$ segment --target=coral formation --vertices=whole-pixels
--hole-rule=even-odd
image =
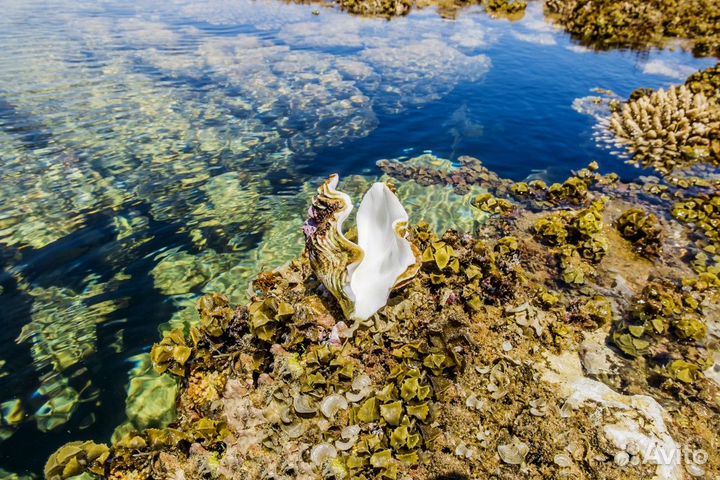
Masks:
[[[654,0],[650,1],[638,0],[623,1],[611,0],[550,0],[544,5],[548,14],[584,45],[604,49],[615,47],[627,47],[645,49],[654,46],[664,46],[669,38],[690,39],[693,52],[699,55],[712,56],[720,55],[720,9],[717,4],[711,0]]]
[[[621,110],[614,112],[608,121],[608,127],[614,136],[613,142],[631,155],[631,160],[645,167],[653,167],[662,174],[669,174],[677,167],[686,167],[694,163],[705,162],[716,166],[720,165],[720,105],[713,99],[708,99],[702,91],[694,93],[684,85],[641,95],[623,104]]]

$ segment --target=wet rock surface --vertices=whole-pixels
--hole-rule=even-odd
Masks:
[[[119,431],[107,457],[82,464],[103,469],[92,473],[114,478],[135,478],[155,475],[226,478],[372,478],[498,477],[679,478],[703,472],[713,476],[720,473],[716,447],[720,406],[720,386],[712,379],[717,352],[717,287],[702,284],[703,273],[681,259],[693,231],[669,215],[670,202],[590,166],[556,187],[513,183],[490,173],[479,161],[466,157],[461,166],[443,168],[438,161],[385,162],[400,188],[412,178],[461,191],[477,187],[489,192],[477,196],[473,209],[482,220],[465,233],[449,230],[438,236],[427,222],[412,226],[409,237],[422,254],[422,269],[410,283],[393,291],[387,305],[366,321],[353,323],[315,277],[305,256],[255,278],[247,306],[232,306],[224,294],[207,295],[197,302],[199,325],[169,332],[152,350],[155,369],[180,381],[176,420],[166,427]],[[660,247],[652,252],[652,261],[639,254],[633,235],[622,235],[615,225],[633,208],[656,216]],[[48,465],[67,464],[74,458],[90,458],[86,447],[77,447],[73,456],[59,451]],[[684,244],[666,242],[673,225],[688,238]],[[671,461],[662,460],[687,449],[708,454]],[[68,478],[54,466],[48,478]]]

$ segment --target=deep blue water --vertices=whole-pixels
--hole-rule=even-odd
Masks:
[[[472,9],[451,22],[427,10],[391,22],[355,18],[325,9],[313,17],[313,7],[267,2],[178,1],[157,3],[138,0],[129,2],[6,2],[0,27],[0,220],[14,219],[0,237],[2,327],[0,333],[0,403],[19,398],[29,416],[0,445],[0,468],[19,473],[40,471],[48,454],[70,439],[109,440],[114,428],[125,420],[124,405],[131,356],[147,351],[184,297],[198,295],[215,273],[182,294],[168,293],[153,275],[164,254],[175,248],[195,257],[211,251],[228,255],[230,265],[244,264],[281,218],[300,218],[305,212],[294,205],[304,187],[331,173],[378,175],[377,159],[417,156],[426,151],[454,160],[461,155],[475,156],[503,176],[520,179],[537,172],[549,180],[561,180],[593,160],[628,179],[640,173],[595,144],[592,117],[572,110],[573,101],[603,87],[624,97],[638,87],[657,88],[680,82],[687,73],[713,64],[681,52],[590,52],[575,46],[568,37],[544,24],[538,3],[532,5],[525,19],[516,23],[491,19]],[[89,308],[111,299],[116,304],[95,327],[94,352],[56,372],[31,351],[32,342],[16,343],[23,326],[44,316],[42,296],[56,287],[69,289],[68,297]],[[50,397],[37,391],[48,372],[94,400],[79,403],[67,422],[48,432],[40,432],[32,415]],[[224,175],[244,196],[231,192],[216,201],[208,179]],[[141,219],[125,237],[120,223]],[[59,317],[72,323],[83,319],[60,309]],[[244,198],[226,212],[220,207],[236,198]]]

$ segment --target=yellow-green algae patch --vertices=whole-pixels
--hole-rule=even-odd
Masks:
[[[197,302],[198,325],[168,332],[151,354],[157,370],[180,381],[176,420],[164,428],[126,429],[118,434],[106,458],[89,459],[101,447],[85,444],[54,454],[45,473],[48,478],[68,478],[63,469],[85,464],[84,474],[121,479],[179,476],[186,478],[519,478],[682,478],[687,473],[719,475],[720,385],[703,373],[715,361],[718,348],[718,291],[712,284],[703,289],[686,279],[701,278],[681,256],[692,232],[669,215],[670,201],[660,202],[641,187],[599,174],[595,164],[556,188],[536,184],[534,194],[486,170],[479,161],[467,157],[451,172],[431,168],[433,162],[401,164],[386,161],[383,166],[402,185],[412,177],[420,184],[441,185],[461,194],[479,187],[512,205],[487,219],[481,208],[489,198],[482,194],[476,213],[483,218],[464,234],[450,229],[439,236],[428,223],[417,224],[410,233],[424,260],[417,278],[392,294],[387,305],[364,324],[352,325],[313,275],[304,255],[280,268],[260,274],[253,281],[248,305],[234,306],[223,294],[210,294]],[[638,225],[626,213],[634,209],[656,217],[661,247],[652,252],[652,261],[639,254],[637,238],[616,226]],[[657,465],[640,446],[667,450],[675,447],[708,453],[705,464],[683,459],[677,465]],[[567,281],[567,254],[584,274],[581,281]],[[627,348],[623,335],[629,335],[633,350]]]

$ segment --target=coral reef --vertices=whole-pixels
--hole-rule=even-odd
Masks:
[[[654,0],[650,1],[638,0],[623,1],[613,0],[550,0],[544,5],[549,17],[557,22],[583,45],[603,49],[618,47],[628,47],[642,49],[665,45],[669,38],[674,38],[690,40],[693,52],[699,55],[712,56],[720,55],[720,7],[711,0]]]
[[[644,478],[681,479],[687,474],[720,475],[720,460],[716,449],[720,403],[720,386],[705,374],[717,354],[717,288],[700,289],[679,279],[693,276],[690,266],[678,263],[678,244],[668,244],[648,218],[662,211],[641,199],[645,192],[597,173],[596,164],[574,175],[551,196],[547,187],[535,196],[526,194],[526,187],[485,173],[480,162],[466,157],[458,168],[437,161],[438,170],[412,163],[384,163],[400,176],[420,175],[423,181],[461,190],[479,187],[489,190],[476,205],[492,214],[468,234],[449,230],[438,236],[426,222],[409,228],[409,238],[421,254],[421,270],[404,286],[393,291],[386,305],[364,322],[349,326],[340,304],[314,275],[307,253],[281,267],[257,275],[247,306],[235,306],[222,294],[210,294],[197,301],[198,324],[169,331],[150,353],[156,369],[180,381],[177,418],[165,427],[123,429],[108,448],[88,442],[68,444],[49,458],[47,478],[68,478],[79,473],[117,479],[180,475],[186,478],[354,478],[531,477]],[[690,456],[671,463],[653,460],[683,448],[706,452],[700,463]],[[660,243],[652,263],[636,255],[638,245]],[[606,346],[608,337],[619,350]]]
[[[374,17],[379,16],[388,18],[406,15],[413,9],[421,8],[436,7],[441,16],[448,18],[454,18],[461,9],[476,5],[482,5],[486,11],[492,15],[513,19],[521,19],[528,2],[521,0],[389,0],[334,0],[333,4],[337,5],[340,10],[353,14]]]
[[[701,90],[695,93],[685,86],[681,86],[652,92],[632,99],[622,105],[622,109],[613,113],[609,120],[608,128],[614,135],[613,144],[625,149],[631,156],[631,160],[645,167],[653,167],[664,175],[672,173],[677,166],[683,168],[698,162],[705,162],[716,166],[720,165],[720,106],[711,96],[709,100]]]

